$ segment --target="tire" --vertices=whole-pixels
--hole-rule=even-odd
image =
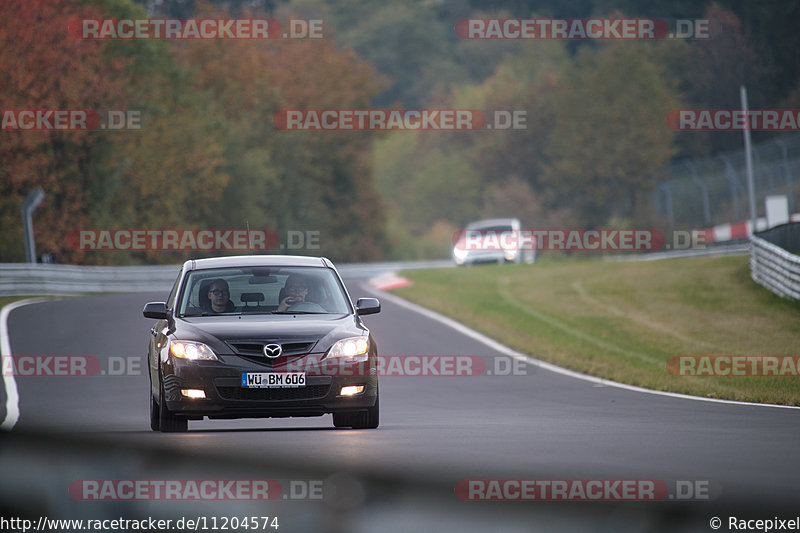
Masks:
[[[535,254],[533,250],[526,250],[524,254],[523,255],[523,259],[526,264],[533,264],[535,261]]]
[[[351,427],[351,423],[355,415],[348,413],[333,413],[333,423],[334,427],[338,428],[342,428]]]
[[[367,409],[366,413],[360,413],[360,420],[361,424],[354,424],[352,429],[376,429],[379,425],[379,397],[376,395],[376,401],[374,406]]]
[[[188,420],[187,418],[176,415],[169,410],[166,405],[163,383],[160,383],[159,388],[159,429],[163,432],[184,432],[188,431]]]
[[[350,427],[353,429],[376,429],[379,425],[379,397],[376,397],[376,401],[374,406],[369,408],[365,411],[353,413],[333,413],[333,426],[339,428]]]
[[[150,426],[153,431],[160,431],[160,421],[159,406],[151,392],[150,397]]]

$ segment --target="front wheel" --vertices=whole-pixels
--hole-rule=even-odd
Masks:
[[[361,420],[364,423],[351,426],[355,429],[376,429],[379,425],[379,397],[376,396],[376,401],[374,406],[367,409],[366,413],[363,413],[363,416]]]
[[[150,426],[153,431],[160,431],[160,421],[159,406],[151,392],[150,395]]]
[[[159,422],[159,429],[163,432],[184,432],[188,431],[188,419],[184,417],[176,415],[170,411],[166,405],[165,394],[163,383],[160,383],[159,389],[160,395],[158,408]]]
[[[379,425],[379,397],[376,397],[376,401],[373,407],[371,407],[364,411],[353,413],[333,413],[333,421],[334,427],[341,428],[346,427],[350,427],[354,429],[376,429]]]
[[[533,264],[535,261],[535,251],[531,250],[526,250],[523,255],[523,259],[524,263],[529,264]]]

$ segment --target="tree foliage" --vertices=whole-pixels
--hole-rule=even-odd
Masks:
[[[653,171],[676,157],[701,156],[738,146],[740,136],[712,133],[676,134],[664,124],[667,111],[681,107],[738,108],[738,85],[748,85],[751,107],[797,106],[800,101],[800,34],[796,30],[797,5],[713,0],[502,0],[390,1],[270,0],[240,2],[229,0],[6,0],[0,4],[0,65],[4,72],[0,93],[5,109],[129,109],[141,112],[142,130],[78,132],[3,131],[0,140],[0,261],[21,261],[23,252],[19,204],[34,187],[43,187],[47,197],[34,216],[38,251],[55,253],[63,263],[172,262],[187,258],[188,253],[84,253],[70,249],[63,238],[71,230],[85,228],[250,228],[320,231],[320,253],[336,259],[364,260],[442,253],[441,236],[475,218],[519,215],[526,225],[596,226],[631,214],[652,186]],[[628,16],[711,20],[712,39],[653,42],[466,41],[458,38],[452,26],[465,17],[534,17]],[[136,41],[79,41],[66,30],[74,18],[145,17],[298,17],[323,20],[325,38],[304,40]],[[280,109],[389,107],[483,109],[492,123],[494,112],[526,112],[526,129],[465,132],[302,132],[277,130],[271,119]]]
[[[548,140],[547,157],[548,163],[542,184],[554,193],[558,205],[573,205],[583,222],[591,226],[603,223],[611,216],[635,211],[638,194],[652,190],[653,170],[669,162],[674,152],[672,140],[675,133],[663,124],[669,110],[681,107],[676,89],[657,64],[651,62],[641,47],[633,47],[620,41],[593,50],[583,48],[569,70],[569,83],[556,99],[556,125]]]
[[[127,95],[124,72],[129,63],[123,58],[106,56],[103,46],[71,38],[67,31],[68,24],[76,16],[90,17],[99,16],[100,12],[75,0],[56,2],[45,0],[7,0],[0,5],[0,67],[4,73],[0,88],[0,98],[4,109],[38,109],[49,110],[125,108]],[[47,195],[36,213],[36,237],[40,251],[63,251],[64,228],[82,227],[89,221],[90,191],[96,181],[102,179],[101,170],[96,163],[110,148],[112,141],[106,136],[88,132],[3,130],[0,134],[0,226],[4,228],[4,237],[0,242],[0,259],[6,261],[24,259],[19,205],[35,187],[41,187]]]
[[[81,252],[70,248],[65,238],[70,231],[84,229],[245,228],[245,224],[282,233],[288,230],[319,230],[321,253],[358,260],[376,259],[382,252],[383,222],[379,198],[372,179],[369,137],[357,134],[333,135],[277,131],[271,121],[276,110],[309,107],[366,107],[383,84],[371,68],[351,51],[338,49],[333,41],[263,42],[243,40],[221,41],[80,41],[67,34],[68,23],[77,17],[145,17],[144,11],[127,0],[98,1],[89,5],[73,0],[58,3],[38,0],[7,2],[0,7],[4,20],[16,19],[22,23],[0,26],[0,63],[9,74],[0,91],[9,108],[136,110],[142,117],[141,130],[77,132],[2,132],[0,151],[3,195],[0,201],[0,218],[9,235],[0,246],[0,261],[21,260],[23,248],[19,206],[26,193],[40,185],[47,197],[34,216],[38,252],[55,253],[60,261],[90,263],[179,261],[191,254],[176,252]],[[230,16],[207,3],[196,6],[196,16]],[[245,10],[243,16],[257,15]]]

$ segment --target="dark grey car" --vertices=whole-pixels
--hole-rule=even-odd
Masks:
[[[187,431],[189,420],[229,418],[319,416],[332,412],[335,427],[376,428],[379,424],[379,405],[376,344],[360,317],[381,311],[378,299],[360,298],[354,307],[335,266],[325,258],[289,256],[240,256],[186,261],[166,302],[149,302],[142,311],[145,317],[159,320],[152,328],[148,352],[150,382],[151,428],[158,431]]]

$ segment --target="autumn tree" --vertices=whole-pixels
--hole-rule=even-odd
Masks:
[[[370,153],[372,137],[370,133],[279,131],[273,123],[274,113],[282,109],[368,108],[372,97],[383,85],[372,67],[358,58],[351,50],[339,50],[332,39],[311,40],[230,41],[224,42],[196,41],[179,43],[176,48],[180,62],[192,70],[196,90],[209,92],[213,97],[225,130],[225,170],[231,179],[223,194],[226,210],[218,210],[212,221],[242,227],[246,220],[250,226],[280,230],[320,230],[320,253],[350,260],[377,259],[382,252],[383,217],[380,200],[373,182]]]
[[[7,0],[0,4],[0,67],[4,73],[0,88],[0,98],[4,109],[43,109],[56,110],[77,109],[124,108],[127,103],[123,72],[127,65],[123,59],[109,60],[98,43],[76,40],[68,34],[68,25],[75,17],[99,17],[98,10],[75,0],[56,2],[45,0]],[[0,261],[18,261],[24,258],[20,212],[21,202],[32,189],[40,186],[47,195],[35,214],[35,234],[39,252],[56,251],[70,261],[70,253],[62,243],[67,231],[85,226],[91,206],[87,192],[99,177],[94,162],[101,153],[109,149],[108,137],[83,131],[38,131],[6,129],[0,132],[0,224],[4,229],[4,238],[0,243]]]
[[[9,74],[1,90],[6,108],[117,110],[133,111],[141,117],[141,128],[116,131],[63,132],[2,131],[0,151],[3,194],[0,214],[4,228],[9,228],[9,238],[0,245],[0,255],[5,261],[22,259],[21,228],[18,206],[29,190],[40,185],[47,197],[34,216],[38,252],[55,252],[60,262],[105,263],[177,260],[183,257],[156,252],[108,254],[77,251],[64,239],[71,230],[101,228],[161,228],[190,227],[204,222],[216,209],[215,203],[227,181],[227,176],[217,170],[221,165],[220,133],[211,114],[197,111],[213,109],[213,102],[203,93],[191,90],[190,79],[173,60],[166,41],[135,41],[79,40],[68,32],[69,24],[79,18],[119,17],[144,18],[144,11],[127,0],[102,0],[89,5],[73,0],[54,3],[40,0],[29,2],[7,2],[0,5],[5,23],[0,29],[0,62]]]

